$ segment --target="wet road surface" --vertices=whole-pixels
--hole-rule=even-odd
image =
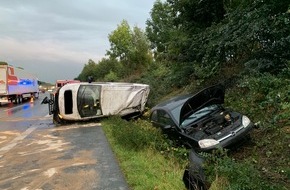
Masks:
[[[8,109],[7,107],[1,108],[0,119],[0,189],[38,190],[65,189],[77,189],[88,190],[92,189],[101,190],[125,190],[129,189],[114,155],[111,150],[103,131],[99,123],[77,123],[68,125],[56,126],[52,123],[52,118],[46,115],[40,116],[47,107],[43,105],[39,105],[41,101],[37,101],[32,108],[21,109],[13,114],[5,116],[4,111]],[[31,117],[24,117],[25,113]]]

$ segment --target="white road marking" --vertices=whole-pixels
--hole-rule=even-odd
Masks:
[[[72,166],[79,166],[87,164],[85,163],[74,163],[76,164],[72,164]]]
[[[1,148],[0,149],[0,158],[6,153],[16,146],[19,142],[20,141],[24,139],[30,134],[38,127],[36,126],[32,126],[15,138],[7,145]]]
[[[48,176],[49,178],[55,174],[56,173],[57,173],[56,169],[55,168],[52,168],[48,169],[48,170],[44,172],[44,175]]]

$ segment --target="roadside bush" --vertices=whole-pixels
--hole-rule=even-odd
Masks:
[[[288,76],[290,71],[288,67],[280,75],[275,75],[267,73],[262,74],[255,72],[250,72],[241,79],[234,88],[228,90],[226,94],[226,105],[235,109],[249,116],[253,122],[259,122],[259,129],[254,130],[251,135],[252,139],[252,147],[244,148],[241,154],[233,155],[240,160],[245,159],[252,159],[252,164],[248,161],[244,167],[255,167],[262,177],[275,185],[276,189],[289,189],[289,171],[288,167],[289,159],[289,145],[290,103],[290,81]],[[269,189],[275,189],[275,188],[269,187]]]
[[[112,125],[114,126],[110,127],[110,132],[114,139],[115,143],[126,148],[131,149],[137,151],[147,148],[153,145],[158,134],[156,131],[151,130],[151,132],[147,129],[141,126],[138,126],[136,123],[124,120],[118,117],[115,117],[111,119],[106,121],[105,120],[105,125]]]
[[[232,106],[245,113],[255,120],[263,122],[263,126],[268,127],[280,127],[289,124],[290,112],[290,84],[290,79],[283,76],[278,76],[272,75],[268,73],[264,74],[258,74],[250,76],[246,75],[238,84],[237,88],[230,89],[227,99],[226,97],[227,104],[232,104]],[[259,113],[263,112],[263,114]]]
[[[134,121],[127,121],[122,119],[118,117],[113,117],[113,118],[103,122],[105,126],[110,126],[108,129],[113,138],[114,142],[120,146],[124,147],[124,148],[136,151],[141,151],[145,149],[153,149],[159,152],[166,157],[174,156],[183,163],[187,158],[187,150],[182,147],[174,147],[173,142],[168,139],[163,135],[161,131],[151,125],[149,121],[139,119]]]
[[[152,107],[157,103],[165,96],[173,90],[172,87],[173,86],[170,82],[170,78],[171,74],[170,69],[163,63],[159,62],[155,62],[150,65],[150,66],[148,71],[144,73],[140,79],[137,82],[148,84],[150,85],[150,92],[147,104],[148,106]]]
[[[186,149],[180,148],[172,148],[170,142],[162,135],[158,129],[152,127],[151,123],[146,120],[127,121],[117,117],[113,117],[102,121],[102,126],[109,141],[117,157],[123,172],[124,172],[126,179],[132,190],[133,189],[139,190],[156,189],[164,189],[168,190],[185,189],[184,185],[182,181],[182,177],[187,159]]]
[[[261,177],[259,172],[254,166],[250,160],[246,160],[242,162],[237,161],[232,158],[230,158],[224,150],[220,150],[212,154],[203,154],[206,160],[205,164],[205,168],[206,176],[208,176],[208,180],[212,183],[211,190],[219,189],[228,190],[250,190],[254,189],[257,190],[270,189],[279,189],[274,185],[270,184]]]
[[[116,73],[111,70],[108,74],[105,75],[104,80],[104,81],[117,82],[119,79]]]

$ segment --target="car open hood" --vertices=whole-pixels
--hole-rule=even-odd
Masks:
[[[223,85],[219,84],[207,88],[200,91],[187,100],[183,105],[180,112],[180,121],[179,125],[188,117],[194,113],[195,112],[204,107],[209,106],[215,104],[223,104],[224,102],[225,89]]]

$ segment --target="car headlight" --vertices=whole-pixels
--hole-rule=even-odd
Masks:
[[[202,148],[206,148],[214,146],[220,143],[216,140],[212,139],[203,139],[199,141],[198,142],[198,143],[201,149]]]
[[[247,116],[243,115],[242,118],[242,124],[245,128],[246,127],[250,124],[250,120]]]

